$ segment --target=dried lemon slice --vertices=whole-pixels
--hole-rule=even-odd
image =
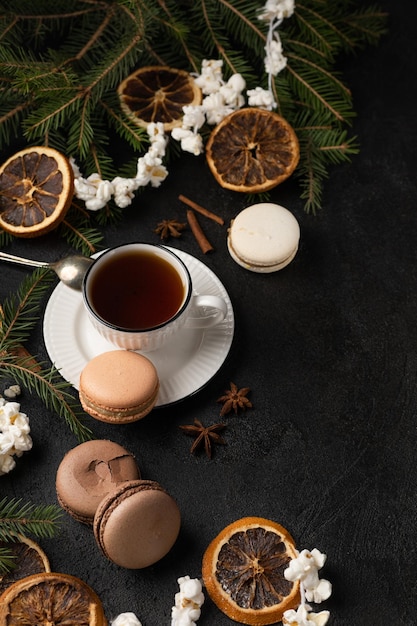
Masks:
[[[13,554],[15,567],[10,571],[0,576],[0,593],[16,581],[33,574],[41,572],[50,572],[50,565],[48,557],[39,545],[30,538],[18,535],[15,541],[0,541],[0,548],[7,548]]]
[[[300,600],[299,584],[284,579],[284,572],[290,560],[297,555],[294,541],[285,528],[275,522],[259,517],[247,517],[236,521],[224,528],[208,547],[203,557],[202,575],[208,594],[220,610],[233,620],[245,624],[263,626],[281,621],[284,612],[298,605]]]
[[[0,168],[0,228],[18,237],[29,238],[44,234],[55,228],[64,218],[71,204],[74,190],[74,174],[69,160],[57,150],[47,147],[37,146],[24,149],[10,157]]]
[[[288,178],[297,166],[299,159],[299,143],[295,132],[289,123],[275,112],[254,108],[244,108],[229,114],[213,129],[206,146],[206,158],[213,175],[222,187],[240,192],[253,193],[268,191]]]
[[[150,122],[162,122],[166,132],[177,126],[180,126],[183,115],[183,106],[201,104],[202,92],[188,72],[163,66],[146,66],[135,71],[122,82],[117,89],[123,111],[139,126],[146,128]]]
[[[108,626],[101,601],[95,592],[83,581],[73,576],[59,573],[39,573],[24,578],[16,582],[3,592],[0,597],[0,626],[15,626],[30,625],[43,626],[75,624],[79,626]]]

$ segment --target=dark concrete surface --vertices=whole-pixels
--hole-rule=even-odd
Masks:
[[[210,540],[226,525],[242,516],[259,515],[278,521],[292,533],[300,549],[318,547],[328,558],[322,574],[333,583],[333,596],[321,607],[331,610],[330,626],[412,626],[416,625],[417,513],[416,415],[417,397],[417,241],[416,9],[413,1],[384,0],[378,4],[390,13],[389,31],[379,45],[343,62],[344,78],[352,90],[357,117],[352,125],[362,148],[349,164],[334,168],[325,186],[322,211],[315,217],[304,213],[295,181],[289,181],[272,192],[271,199],[289,208],[300,222],[301,240],[297,258],[283,271],[266,276],[247,272],[230,260],[226,246],[226,228],[205,220],[203,225],[216,250],[203,257],[190,232],[169,243],[197,257],[218,275],[232,299],[236,320],[235,338],[226,363],[202,391],[174,406],[156,410],[141,422],[125,426],[111,426],[86,418],[96,437],[113,439],[135,453],[143,476],[160,482],[179,503],[183,520],[180,537],[168,557],[144,571],[126,571],[106,561],[98,551],[91,530],[65,515],[58,538],[39,541],[49,555],[53,570],[77,575],[91,585],[102,599],[109,619],[124,611],[134,611],[144,626],[168,625],[179,576],[200,577],[202,555]],[[177,199],[180,192],[224,216],[226,222],[247,205],[247,198],[221,189],[211,177],[204,159],[187,156],[170,166],[170,176],[158,190],[146,190],[127,211],[121,224],[106,229],[105,247],[136,238],[156,243],[155,226],[163,218],[185,217],[185,208]],[[0,495],[55,504],[55,472],[65,452],[78,443],[64,422],[27,391],[19,399],[30,419],[34,448],[20,459],[14,472],[0,478]],[[190,454],[191,441],[178,427],[197,418],[207,425],[220,420],[217,399],[231,382],[250,387],[254,409],[227,417],[226,446],[216,447],[212,460]],[[65,245],[50,234],[41,240],[15,241],[7,251],[50,261],[65,252]],[[0,303],[16,289],[28,270],[1,265]],[[199,624],[206,626],[233,624],[207,598]],[[40,322],[29,342],[30,350],[48,363]]]

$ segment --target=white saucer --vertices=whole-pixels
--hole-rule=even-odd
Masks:
[[[223,297],[227,304],[227,316],[220,324],[208,329],[183,329],[164,348],[146,354],[158,370],[160,381],[160,390],[156,406],[161,407],[177,402],[196,392],[208,382],[220,368],[227,356],[233,339],[234,329],[234,314],[230,299],[222,283],[210,269],[193,256],[177,249],[171,249],[186,263],[191,275],[195,294],[210,294]],[[52,293],[45,310],[43,329],[45,345],[50,358],[65,379],[78,389],[80,373],[89,360],[106,351],[118,349],[98,334],[90,323],[83,305],[81,292],[76,291],[60,283]]]

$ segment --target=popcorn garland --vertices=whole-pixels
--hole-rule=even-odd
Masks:
[[[16,464],[15,457],[20,457],[26,451],[32,449],[32,440],[30,436],[30,431],[29,420],[26,414],[20,412],[20,404],[14,401],[8,401],[4,398],[0,396],[0,476],[8,473],[15,468]],[[14,385],[4,392],[6,396],[13,398],[20,394],[20,389],[18,385]]]
[[[183,107],[184,114],[181,127],[174,128],[171,132],[172,138],[179,142],[182,150],[198,156],[204,149],[202,136],[198,132],[205,122],[211,125],[216,125],[232,112],[244,106],[245,100],[243,93],[246,87],[245,79],[238,73],[231,76],[226,83],[222,78],[222,60],[203,60],[201,74],[193,76],[196,84],[201,88],[204,97],[201,105]],[[146,154],[138,159],[136,178],[115,177],[112,181],[103,180],[97,172],[84,179],[72,156],[70,160],[74,173],[75,196],[84,202],[87,209],[93,211],[103,208],[112,197],[117,207],[124,208],[131,204],[136,190],[149,184],[158,188],[168,175],[163,159],[168,141],[162,123],[150,123],[147,128],[150,146]],[[269,110],[276,108],[272,90],[272,78],[286,67],[287,60],[284,55],[278,29],[284,18],[291,17],[294,11],[294,0],[268,0],[258,16],[258,20],[269,22],[264,63],[268,78],[268,89],[258,87],[247,91],[248,105]]]
[[[330,597],[332,591],[332,587],[330,582],[324,579],[320,579],[318,575],[318,570],[322,568],[326,560],[326,555],[315,548],[311,551],[305,549],[298,553],[298,556],[290,561],[288,568],[284,572],[284,577],[288,580],[293,582],[300,581],[301,603],[296,612],[294,609],[285,611],[282,622],[286,626],[325,626],[328,620],[330,615],[329,611],[322,611],[319,613],[312,612],[312,608],[306,602],[311,602],[320,603]]]

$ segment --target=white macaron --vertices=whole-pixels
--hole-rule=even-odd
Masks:
[[[300,228],[298,222],[292,213],[282,206],[271,203],[260,203],[248,207],[241,211],[232,221],[228,233],[227,243],[231,257],[241,266],[251,271],[262,273],[268,273],[277,271],[288,265],[294,258],[298,250],[300,235]]]

